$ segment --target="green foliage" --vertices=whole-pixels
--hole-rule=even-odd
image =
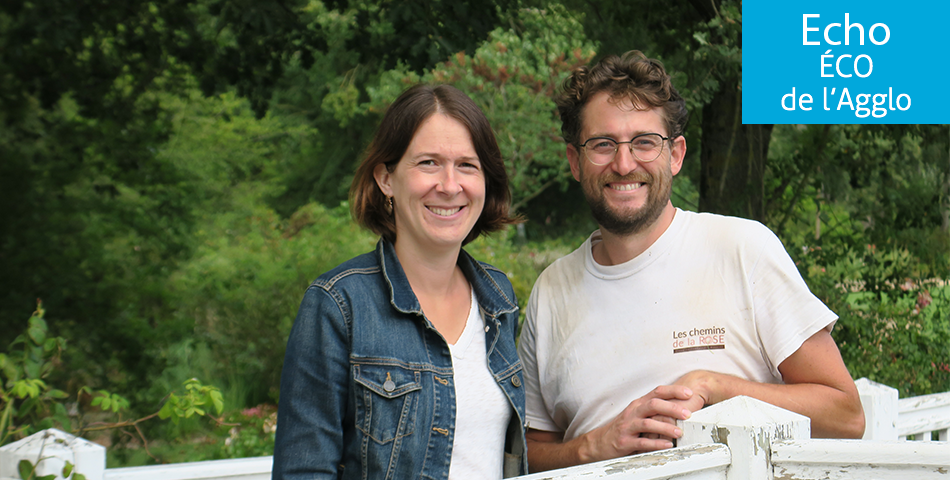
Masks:
[[[326,48],[313,53],[313,65],[295,57],[290,60],[283,75],[273,88],[269,106],[272,113],[287,118],[304,119],[321,132],[321,140],[306,147],[306,158],[280,166],[281,180],[286,190],[268,203],[285,218],[302,206],[314,200],[330,207],[346,200],[352,172],[379,119],[378,115],[361,110],[358,106],[368,100],[368,88],[376,86],[382,73],[399,65],[415,72],[430,68],[459,52],[472,52],[498,24],[508,21],[508,12],[516,12],[516,2],[508,0],[418,1],[387,2],[334,0],[308,2],[299,11],[299,19],[309,35],[326,40]]]
[[[503,12],[513,10],[519,2],[510,0],[491,1],[481,0],[406,0],[398,2],[377,2],[334,0],[326,0],[325,4],[329,7],[355,14],[356,23],[361,26],[361,33],[347,39],[346,49],[359,53],[359,63],[377,62],[384,68],[392,68],[398,63],[406,63],[415,71],[421,71],[459,51],[470,51],[476,44],[484,39],[487,33],[504,20]]]
[[[275,441],[277,413],[276,405],[263,404],[237,412],[226,417],[226,423],[231,424],[238,424],[228,430],[226,439],[221,444],[221,458],[241,458],[272,455]]]
[[[36,476],[36,469],[39,464],[41,459],[36,462],[36,465],[29,461],[24,459],[19,462],[17,468],[18,473],[21,479],[26,480],[55,480],[58,476],[54,474],[50,474],[42,476]],[[85,475],[74,471],[75,466],[71,463],[66,461],[61,472],[61,477],[66,480],[86,480]]]
[[[945,391],[950,391],[950,352],[946,347],[950,342],[950,285],[945,278],[929,278],[911,277],[918,261],[906,250],[898,247],[880,248],[871,244],[858,248],[835,246],[805,248],[798,258],[798,264],[814,293],[840,315],[834,334],[846,364],[854,377],[865,377],[898,389],[902,397]]]
[[[159,412],[134,420],[124,420],[121,413],[129,409],[130,403],[123,397],[104,390],[94,392],[87,386],[79,388],[77,394],[77,407],[90,398],[89,405],[117,417],[118,421],[111,423],[97,422],[89,424],[83,415],[68,415],[65,405],[66,393],[52,387],[41,379],[63,367],[59,360],[66,343],[61,337],[48,337],[44,308],[39,304],[35,313],[30,317],[26,332],[15,339],[12,346],[24,344],[23,355],[0,355],[0,368],[4,380],[0,390],[0,445],[54,426],[81,436],[90,432],[114,429],[134,429],[147,451],[147,441],[139,425],[152,418],[171,419],[176,426],[180,420],[200,416],[211,418],[211,412],[221,415],[224,409],[223,395],[217,387],[205,385],[193,378],[184,382],[184,394],[172,390]],[[43,459],[42,450],[35,462],[24,460],[18,466],[22,478],[48,478],[35,476],[35,468]],[[81,474],[74,472],[68,463],[62,474],[64,478],[84,479]],[[94,416],[102,420],[102,414]]]
[[[520,319],[523,323],[526,304],[535,281],[542,271],[555,260],[571,252],[586,240],[586,235],[573,237],[568,236],[520,245],[516,243],[515,228],[510,228],[504,232],[498,232],[489,236],[482,236],[466,246],[465,250],[477,260],[488,263],[505,272],[512,285],[521,308]]]
[[[118,413],[119,411],[129,409],[129,401],[122,397],[104,390],[100,390],[97,396],[92,400],[91,405],[94,406],[98,406],[104,411],[110,410],[114,413]]]
[[[360,106],[367,112],[380,113],[409,85],[421,82],[429,84],[448,83],[467,93],[485,113],[494,129],[507,168],[513,199],[513,210],[530,211],[530,202],[549,189],[563,191],[573,181],[564,154],[564,145],[560,135],[560,125],[552,99],[555,88],[575,66],[587,64],[595,55],[594,44],[578,33],[582,28],[577,16],[558,5],[551,5],[545,9],[523,9],[518,12],[518,22],[510,28],[496,28],[471,56],[461,52],[420,76],[412,72],[406,66],[384,73],[378,86],[367,88],[371,101]],[[537,216],[550,215],[537,207]]]
[[[203,434],[214,440],[200,414],[222,414],[218,402],[245,407],[275,400],[286,337],[305,286],[321,272],[372,248],[376,238],[353,225],[343,205],[352,174],[385,106],[414,81],[454,84],[473,97],[491,118],[510,173],[516,209],[530,218],[527,225],[472,242],[466,250],[508,273],[522,307],[539,272],[556,258],[573,250],[594,227],[577,183],[570,179],[551,93],[569,69],[592,58],[636,48],[663,61],[692,110],[686,167],[674,183],[674,205],[695,209],[710,193],[701,189],[700,151],[721,149],[700,137],[739,118],[709,105],[741,87],[741,2],[673,2],[660,8],[644,0],[402,2],[293,0],[276,5],[236,0],[188,0],[169,5],[134,1],[88,9],[79,3],[45,0],[0,5],[0,205],[0,331],[25,332],[0,352],[0,444],[52,425],[76,431],[105,416],[164,439],[153,446],[167,462],[269,453],[273,439],[265,417],[232,412],[226,417],[243,424],[218,445],[187,441]],[[950,273],[950,163],[947,125],[777,125],[772,132],[764,174],[765,220],[793,250],[810,285],[841,317],[834,333],[852,373],[899,387],[903,395],[947,390],[947,287],[937,284]],[[47,325],[40,307],[24,328],[22,315],[38,296],[58,317]],[[91,412],[67,415],[66,390]],[[136,424],[156,409],[174,421]],[[186,382],[194,376],[225,387],[220,391]],[[752,201],[746,189],[732,189],[742,203]],[[128,393],[128,400],[102,387]]]
[[[286,221],[259,203],[250,202],[232,206],[233,210],[212,217],[197,237],[201,245],[191,259],[172,277],[172,286],[179,301],[177,316],[192,323],[199,338],[209,346],[215,363],[212,376],[226,380],[237,375],[253,395],[243,400],[251,405],[276,397],[287,334],[306,286],[321,273],[354,256],[372,250],[377,239],[359,228],[349,218],[345,204],[332,211],[316,204],[306,205]]]
[[[68,427],[70,422],[61,401],[67,397],[66,393],[49,385],[45,380],[60,363],[61,355],[66,346],[66,341],[58,337],[48,337],[48,329],[42,304],[38,301],[37,310],[29,317],[26,332],[16,337],[10,345],[8,354],[0,354],[0,432],[0,445],[55,425]]]
[[[827,125],[798,126],[778,125],[774,131],[766,179],[768,224],[792,244],[815,244],[818,239],[831,236],[833,242],[853,246],[866,244],[897,245],[907,249],[917,261],[910,277],[943,277],[950,268],[950,235],[942,226],[942,216],[948,210],[941,203],[943,198],[949,199],[950,164],[947,160],[949,132],[945,126],[913,126]]]
[[[168,397],[158,414],[160,419],[171,419],[176,425],[181,418],[190,418],[196,414],[203,416],[208,414],[208,409],[213,409],[219,416],[223,410],[223,401],[221,391],[216,387],[202,385],[199,380],[192,378],[184,383],[186,393],[180,396],[172,392]]]
[[[694,28],[692,36],[696,43],[691,48],[692,59],[691,70],[700,74],[695,76],[690,88],[685,91],[688,107],[691,111],[698,109],[709,103],[720,89],[722,84],[729,84],[741,76],[741,38],[742,25],[741,4],[730,1],[723,1],[719,5],[715,15],[706,22],[701,22]]]

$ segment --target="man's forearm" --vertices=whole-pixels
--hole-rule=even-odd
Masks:
[[[753,382],[729,375],[708,372],[704,372],[702,380],[687,383],[692,388],[708,398],[708,404],[714,404],[741,395],[752,397],[765,402],[810,417],[812,436],[824,438],[861,438],[864,430],[864,417],[859,398],[855,392],[826,385],[813,383],[784,384],[770,384]]]
[[[785,384],[758,383],[729,375],[699,370],[684,375],[676,383],[691,388],[711,404],[741,395],[748,396],[809,417],[813,437],[846,438],[862,438],[865,426],[864,413],[856,387],[829,332],[823,328],[803,343],[798,350],[781,363],[778,368]]]
[[[567,442],[561,442],[561,435],[553,432],[543,432],[533,431],[526,436],[526,441],[529,470],[533,472],[537,472],[563,468],[586,463],[582,458],[580,451],[580,445],[583,440],[579,437]]]
[[[746,395],[811,418],[812,438],[862,438],[865,426],[864,416],[859,397],[855,397],[836,388],[827,385],[806,383],[781,385],[769,384],[757,384],[753,382],[743,381],[733,392],[732,396]]]

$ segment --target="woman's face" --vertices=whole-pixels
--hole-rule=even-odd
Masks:
[[[485,199],[485,177],[468,130],[464,125],[450,117],[437,113],[425,120],[420,126],[393,172],[389,172],[384,165],[378,165],[373,175],[385,196],[393,197],[397,245],[404,242],[423,251],[447,247],[458,248],[469,233],[481,214]]]

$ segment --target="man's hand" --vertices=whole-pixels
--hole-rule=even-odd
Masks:
[[[684,386],[659,386],[644,396],[633,401],[616,417],[606,424],[567,442],[563,442],[563,433],[530,430],[526,433],[530,471],[541,471],[615,458],[633,454],[669,448],[673,446],[671,439],[679,438],[683,433],[675,424],[675,420],[685,420],[693,413],[683,405],[696,405],[693,392]],[[672,421],[657,420],[661,417],[666,417]]]
[[[707,400],[708,396],[701,394],[694,389],[690,388],[688,384],[677,381],[674,385],[682,385],[692,390],[693,394],[690,398],[685,400],[674,399],[668,400],[679,405],[692,413],[698,411],[708,404]],[[642,433],[641,437],[652,439],[663,439],[668,441],[675,446],[675,437],[666,437],[656,433]],[[651,419],[675,425],[678,419],[663,415],[656,415]]]
[[[690,389],[703,400],[703,405],[712,405],[732,397],[727,397],[723,398],[723,388],[721,382],[724,375],[713,372],[702,370],[694,370],[682,376],[673,383],[675,385],[681,385]]]
[[[679,378],[674,384],[687,388],[703,398],[705,405],[712,405],[740,395],[748,396],[809,417],[813,437],[844,438],[862,438],[865,426],[864,414],[859,395],[852,379],[829,332],[824,329],[816,333],[802,344],[800,348],[778,366],[785,384],[774,384],[758,383],[730,375],[702,370],[695,370]]]

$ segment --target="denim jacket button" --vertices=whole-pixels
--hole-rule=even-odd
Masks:
[[[515,376],[513,376],[511,381],[514,387],[516,387],[516,388],[521,386],[521,381],[519,377]]]

